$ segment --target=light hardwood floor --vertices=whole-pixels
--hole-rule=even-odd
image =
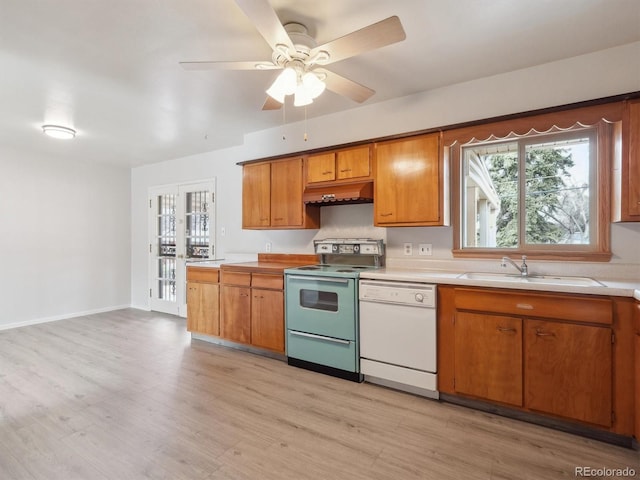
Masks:
[[[279,361],[191,339],[181,318],[133,310],[123,310],[0,332],[0,479],[84,480],[125,479],[353,479],[357,480],[466,479],[571,479],[576,465],[597,468],[633,468],[640,474],[638,452],[516,421],[367,384],[358,384],[291,367]]]

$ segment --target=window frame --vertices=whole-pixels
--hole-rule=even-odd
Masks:
[[[610,244],[611,204],[611,168],[616,143],[620,140],[614,135],[619,129],[614,129],[614,123],[621,122],[621,112],[619,104],[607,104],[532,116],[526,116],[499,122],[489,122],[444,132],[444,153],[446,161],[450,162],[452,177],[451,202],[452,210],[453,244],[452,254],[454,258],[499,258],[506,255],[526,255],[530,258],[556,260],[597,261],[609,261],[612,255]],[[462,214],[463,162],[462,147],[470,143],[494,142],[513,140],[528,136],[542,136],[549,133],[568,130],[578,126],[584,128],[592,128],[596,131],[597,153],[595,172],[595,184],[591,187],[596,196],[595,207],[591,213],[590,221],[595,220],[595,237],[589,245],[555,245],[550,248],[546,245],[521,245],[517,248],[464,247],[462,235],[464,220]]]

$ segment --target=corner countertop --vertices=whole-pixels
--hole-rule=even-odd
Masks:
[[[225,263],[221,265],[221,269],[223,270],[244,271],[254,273],[278,273],[282,274],[286,268],[288,268],[301,265],[298,263],[276,262],[258,261],[253,262],[233,263]]]
[[[255,273],[282,273],[287,268],[318,263],[318,259],[316,255],[297,254],[258,254],[256,255],[231,256],[227,259],[188,262],[186,267],[218,268],[224,270],[228,270],[243,271]]]
[[[388,267],[360,273],[360,279],[370,279],[455,285],[485,287],[552,292],[584,294],[628,297],[632,297],[640,301],[640,283],[626,280],[605,280],[597,279],[604,286],[585,286],[527,283],[491,281],[487,280],[458,278],[465,271],[392,268]]]

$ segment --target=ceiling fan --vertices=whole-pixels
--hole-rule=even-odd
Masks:
[[[406,35],[398,16],[393,16],[321,45],[317,45],[315,39],[309,35],[306,27],[299,23],[288,23],[283,25],[267,0],[234,0],[251,21],[273,50],[271,61],[199,61],[179,62],[185,70],[274,70],[279,69],[283,70],[267,91],[268,95],[262,110],[272,110],[281,108],[286,95],[294,95],[294,106],[309,105],[326,88],[360,103],[372,96],[376,91],[322,67],[359,54],[404,40]]]

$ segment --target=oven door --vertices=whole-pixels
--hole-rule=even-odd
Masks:
[[[356,280],[349,278],[286,274],[286,319],[287,329],[335,338],[355,341],[357,329],[356,323],[357,315],[357,307]]]

